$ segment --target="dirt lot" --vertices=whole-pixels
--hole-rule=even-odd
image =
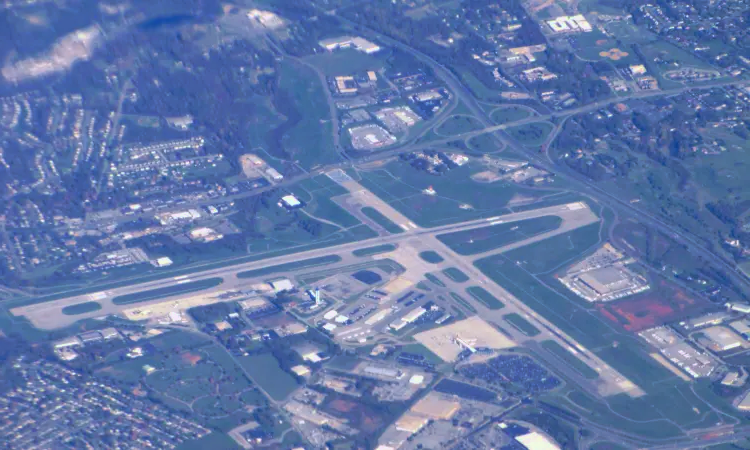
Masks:
[[[670,322],[679,320],[704,309],[708,309],[711,305],[699,299],[691,297],[682,289],[670,285],[666,282],[662,281],[650,291],[632,298],[627,298],[619,301],[597,305],[597,308],[602,315],[611,321],[620,324],[625,330],[636,332]]]

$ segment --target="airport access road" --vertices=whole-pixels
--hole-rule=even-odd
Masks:
[[[239,273],[333,255],[339,255],[341,259],[349,261],[354,250],[386,244],[397,244],[415,238],[420,239],[452,232],[463,231],[486,227],[499,220],[507,223],[546,216],[558,216],[564,220],[560,227],[581,226],[589,223],[595,215],[586,207],[581,208],[581,202],[542,208],[426,229],[416,226],[395,210],[385,210],[385,214],[403,224],[404,232],[325,248],[311,250],[245,263],[197,272],[187,275],[134,284],[80,295],[73,295],[66,298],[16,307],[9,310],[13,315],[26,317],[39,329],[55,329],[69,325],[78,320],[110,314],[114,314],[133,307],[196,294],[214,294],[222,291],[246,288],[256,282],[249,278],[238,278]],[[113,300],[121,295],[137,294],[152,290],[171,287],[177,284],[185,284],[219,277],[224,281],[216,287],[195,292],[169,295],[156,300],[120,305],[114,304]],[[99,311],[79,315],[64,315],[61,310],[68,306],[92,301],[96,301],[103,307]],[[266,279],[273,278],[276,274],[262,277]],[[309,269],[308,265],[298,270]]]

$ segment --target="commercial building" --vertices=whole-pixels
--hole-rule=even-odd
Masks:
[[[302,202],[301,202],[293,195],[286,195],[281,198],[281,202],[282,206],[288,209],[296,209],[302,207]]]
[[[593,28],[584,16],[580,14],[573,16],[562,16],[546,21],[547,24],[554,33],[583,32],[591,32]]]

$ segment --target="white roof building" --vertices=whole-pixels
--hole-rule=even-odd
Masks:
[[[353,48],[364,53],[369,54],[375,53],[381,50],[379,46],[361,37],[341,36],[341,37],[323,40],[319,42],[322,47],[330,51],[346,48]]]
[[[293,283],[288,279],[282,279],[280,280],[272,281],[270,284],[273,289],[275,293],[285,292],[286,291],[290,291],[294,289]]]
[[[281,201],[286,207],[291,208],[295,208],[300,206],[303,204],[293,195],[286,195],[281,198]]]
[[[525,435],[519,436],[515,438],[519,443],[529,450],[560,450],[560,447],[549,438],[537,432],[532,432]]]

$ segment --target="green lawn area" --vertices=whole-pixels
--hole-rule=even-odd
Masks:
[[[548,122],[538,122],[529,124],[508,128],[506,131],[513,139],[526,146],[537,146],[542,145],[553,128],[552,124]]]
[[[269,275],[274,273],[291,271],[311,267],[321,266],[341,262],[341,257],[337,255],[328,255],[320,257],[307,259],[284,264],[266,267],[261,269],[239,272],[237,275],[238,278],[254,278]]]
[[[475,229],[440,235],[437,238],[461,255],[471,255],[493,250],[518,241],[543,233],[557,229],[563,221],[559,216],[544,216],[541,217],[506,223]]]
[[[534,113],[530,110],[524,107],[512,105],[505,107],[497,108],[490,113],[490,119],[497,125],[520,120],[531,117]]]
[[[443,362],[441,358],[435,354],[426,347],[418,342],[414,344],[409,344],[402,347],[398,350],[398,354],[405,353],[409,353],[423,356],[429,363],[435,364],[439,364]]]
[[[462,115],[454,115],[445,120],[444,122],[434,129],[434,133],[440,136],[444,136],[446,137],[453,136],[467,132],[479,130],[483,128],[481,123],[474,117]]]
[[[426,262],[433,264],[437,264],[442,262],[445,260],[437,252],[430,250],[421,252],[418,256]]]
[[[88,313],[96,311],[102,308],[101,304],[95,301],[91,301],[89,302],[79,303],[62,308],[62,313],[66,315],[75,315]]]
[[[477,300],[484,304],[488,308],[493,310],[502,309],[505,305],[499,300],[490,293],[483,288],[478,286],[471,286],[466,289],[467,293]]]
[[[539,335],[541,333],[538,329],[517,313],[511,313],[503,316],[503,318],[510,324],[526,335],[532,337]]]
[[[392,234],[400,233],[404,231],[401,227],[390,220],[376,209],[370,206],[366,206],[361,209],[362,213],[369,218],[382,227],[387,231]]]
[[[186,283],[172,285],[172,286],[123,295],[115,297],[112,301],[113,304],[120,305],[135,303],[163,298],[171,296],[204,290],[218,286],[223,283],[223,279],[218,277]]]
[[[564,361],[583,376],[589,379],[595,379],[599,377],[599,374],[593,369],[567,350],[554,341],[550,340],[546,340],[541,343],[542,347],[554,354]]]
[[[469,280],[469,277],[463,272],[459,269],[454,267],[450,267],[442,271],[444,275],[453,281],[459,283],[463,283]]]
[[[467,140],[467,145],[471,150],[485,154],[497,153],[503,151],[504,145],[496,141],[491,133],[485,133],[473,137]]]
[[[251,377],[253,381],[271,396],[275,400],[280,401],[287,397],[298,386],[294,377],[281,369],[277,360],[271,353],[265,353],[264,354],[252,355],[239,358],[240,362]]]
[[[469,220],[492,217],[510,212],[505,206],[517,195],[525,195],[535,198],[554,192],[546,189],[534,189],[506,183],[482,183],[474,181],[471,176],[487,168],[478,161],[471,161],[438,177],[399,161],[393,161],[383,167],[367,171],[349,172],[356,179],[360,179],[360,183],[419,226],[430,227],[450,224]],[[436,191],[436,195],[427,195],[422,191],[430,186]]]
[[[352,253],[354,256],[361,257],[370,256],[378,254],[387,253],[396,250],[397,246],[393,244],[384,244],[380,245],[358,249],[353,251]]]

